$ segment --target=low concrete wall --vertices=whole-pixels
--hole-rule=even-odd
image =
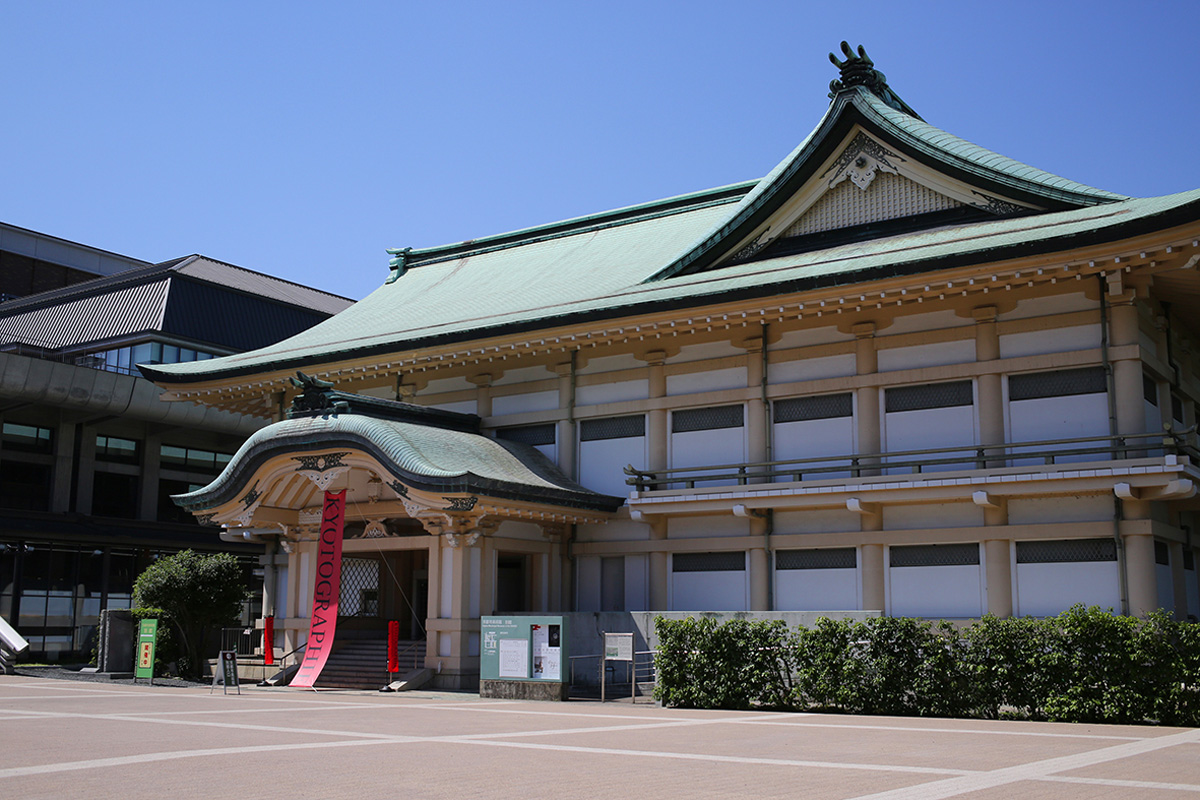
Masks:
[[[813,627],[820,618],[863,620],[881,616],[880,611],[843,611],[807,612],[793,611],[761,612],[675,612],[639,611],[635,612],[575,612],[562,614],[568,629],[568,654],[572,664],[566,665],[568,681],[577,686],[598,686],[599,657],[603,650],[603,633],[608,632],[634,633],[634,648],[636,652],[657,650],[658,642],[654,629],[655,618],[661,616],[668,619],[711,618],[720,623],[734,619],[759,620],[783,620],[789,628]],[[509,616],[533,616],[533,614],[513,614]],[[575,670],[573,680],[570,669],[573,663]]]

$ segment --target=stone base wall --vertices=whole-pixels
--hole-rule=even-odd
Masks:
[[[564,701],[568,699],[568,684],[561,682],[538,681],[489,680],[481,680],[479,687],[480,697],[493,698],[544,701]]]

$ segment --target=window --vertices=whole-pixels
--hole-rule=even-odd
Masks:
[[[890,567],[919,567],[942,566],[975,565],[980,564],[979,547],[976,543],[956,544],[902,546],[889,548]]]
[[[1009,399],[1015,401],[1106,392],[1108,387],[1104,368],[1096,367],[1015,375],[1009,376]]]
[[[52,449],[52,431],[48,428],[5,422],[2,429],[3,445],[4,449],[26,452],[49,453]]]
[[[216,473],[224,469],[233,456],[227,454],[193,448],[163,444],[160,451],[160,458],[163,465],[196,471]]]
[[[886,412],[890,413],[972,405],[973,401],[972,381],[957,381],[953,382],[896,387],[886,389],[885,394]]]
[[[122,438],[103,435],[96,435],[96,460],[120,463],[138,463],[140,447],[137,441]]]
[[[675,572],[745,571],[745,555],[743,551],[729,551],[731,552],[675,553],[672,558],[672,569]]]
[[[836,569],[855,569],[857,565],[857,554],[855,548],[823,548],[819,549],[785,550],[776,551],[776,569],[781,570]]]
[[[741,405],[679,410],[672,413],[672,432],[677,433],[743,427],[744,423],[743,409]]]
[[[629,416],[582,420],[580,424],[580,441],[593,441],[640,437],[645,435],[645,415]]]
[[[773,405],[774,423],[780,423],[848,417],[853,415],[852,395],[848,393],[787,399],[776,401]]]
[[[1095,539],[1059,540],[1016,542],[1016,563],[1021,564],[1091,562],[1117,561],[1116,546],[1112,539],[1103,538]]]
[[[496,438],[534,446],[554,445],[556,440],[556,425],[551,423],[511,427],[497,429]]]

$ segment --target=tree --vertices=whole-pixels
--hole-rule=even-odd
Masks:
[[[201,660],[206,652],[206,638],[211,627],[227,624],[236,619],[247,592],[241,568],[233,555],[227,553],[199,554],[191,550],[186,550],[172,556],[161,559],[142,572],[134,582],[133,601],[134,607],[155,607],[163,609],[179,627],[183,635],[187,659],[182,671],[193,676],[199,676]]]

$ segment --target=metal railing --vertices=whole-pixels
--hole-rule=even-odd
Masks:
[[[614,696],[628,697],[651,696],[656,681],[655,658],[657,650],[634,651],[634,662],[605,661],[601,654],[589,654],[569,657],[569,675],[571,694],[576,695],[600,696],[602,683],[607,686]],[[603,682],[600,670],[604,671]]]
[[[221,650],[226,651],[234,651],[239,658],[258,655],[259,646],[262,642],[263,630],[252,627],[240,627],[238,628],[222,628],[221,633]]]
[[[698,483],[735,482],[739,485],[784,481],[816,480],[847,475],[854,478],[891,474],[918,474],[931,469],[993,469],[1035,463],[1054,465],[1065,461],[1112,460],[1168,455],[1184,456],[1200,460],[1195,427],[1184,430],[1153,433],[975,445],[877,453],[834,455],[777,461],[724,464],[702,467],[685,467],[651,471],[625,466],[626,483],[641,491],[681,488],[694,489]]]

